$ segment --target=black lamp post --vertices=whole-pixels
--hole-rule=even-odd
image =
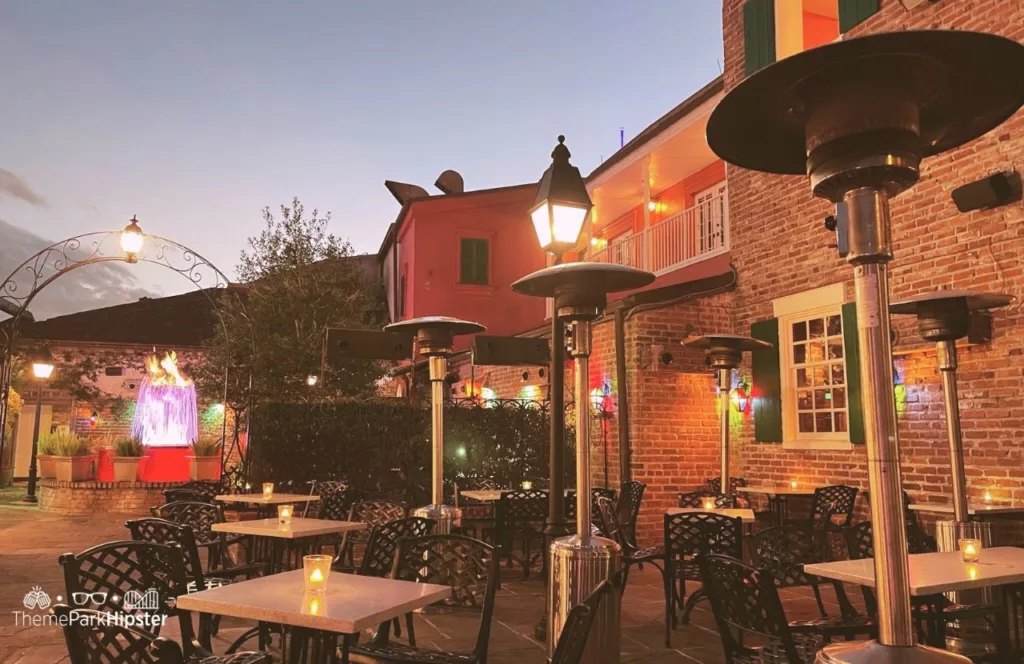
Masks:
[[[37,499],[35,492],[37,480],[37,460],[43,389],[45,382],[50,379],[54,370],[52,356],[48,348],[42,346],[31,358],[32,373],[37,382],[37,396],[33,431],[28,484],[25,502],[36,503]]]
[[[553,256],[555,265],[561,264],[564,253],[575,246],[592,205],[583,178],[578,169],[569,163],[570,153],[564,143],[565,135],[560,135],[556,146],[551,154],[552,163],[542,175],[530,214],[542,249]],[[547,544],[567,534],[564,506],[564,376],[565,350],[565,323],[553,314],[551,324],[551,362],[549,374],[550,441],[549,450],[549,506],[545,532]],[[534,630],[537,639],[547,639],[547,610]]]

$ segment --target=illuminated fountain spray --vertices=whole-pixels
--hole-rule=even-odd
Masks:
[[[172,351],[159,360],[156,355],[148,357],[146,364],[147,372],[140,386],[131,432],[132,436],[140,440],[144,446],[164,447],[185,446],[198,437],[198,420],[196,390],[193,381],[181,373],[177,366],[176,354]]]

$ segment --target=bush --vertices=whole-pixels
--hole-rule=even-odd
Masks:
[[[275,403],[259,405],[253,412],[250,454],[250,474],[254,482],[269,481],[296,487],[311,480],[344,479],[362,495],[400,499],[414,505],[428,501],[431,478],[430,410],[401,399],[352,399],[323,403]],[[484,406],[468,401],[445,404],[445,479],[449,500],[451,483],[459,477],[489,477],[501,486],[515,487],[526,477],[548,476],[549,419],[544,402],[492,401]],[[571,455],[572,431],[566,432],[567,455]],[[575,468],[568,456],[566,469]]]
[[[114,443],[113,448],[113,456],[120,457],[140,457],[144,456],[145,450],[139,439],[130,437],[118,438]]]

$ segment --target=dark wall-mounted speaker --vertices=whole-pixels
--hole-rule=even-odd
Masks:
[[[952,192],[952,198],[959,212],[967,212],[975,210],[995,208],[1021,199],[1022,194],[1021,177],[1016,171],[1006,171],[993,174],[982,179],[959,187]]]
[[[410,359],[412,355],[412,336],[380,331],[330,328],[326,332],[325,346],[327,363],[331,363],[343,359],[358,359],[397,360]]]
[[[472,350],[474,364],[494,366],[545,366],[550,364],[550,347],[547,339],[541,338],[507,337],[486,335],[474,335]]]

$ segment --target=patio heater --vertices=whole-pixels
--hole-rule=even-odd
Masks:
[[[458,508],[444,504],[443,464],[444,444],[443,412],[447,371],[447,360],[453,351],[453,337],[461,335],[478,333],[485,330],[484,326],[471,322],[443,316],[434,316],[412,319],[391,324],[383,328],[387,332],[393,332],[415,336],[419,353],[428,358],[431,387],[432,429],[432,491],[431,504],[414,510],[412,515],[435,520],[434,534],[449,534],[454,526],[459,524],[461,514]]]
[[[954,148],[991,130],[1012,115],[1024,101],[1024,47],[1011,40],[987,34],[946,31],[909,31],[879,34],[826,45],[783,59],[746,78],[727,94],[709,119],[707,134],[711,149],[728,163],[755,171],[809,176],[814,195],[842,205],[836,234],[839,253],[853,266],[868,465],[879,632],[878,641],[829,645],[817,654],[817,662],[968,662],[963,656],[915,644],[910,608],[907,549],[892,374],[887,262],[892,258],[889,200],[918,181],[920,160]]]
[[[616,542],[591,535],[590,418],[589,369],[592,335],[591,322],[601,314],[607,303],[607,293],[636,289],[651,283],[655,277],[652,273],[614,264],[576,262],[549,267],[532,273],[512,284],[512,289],[525,295],[554,298],[554,316],[571,325],[570,353],[574,361],[574,390],[576,441],[576,490],[577,512],[576,534],[554,540],[549,547],[547,636],[548,656],[552,656],[569,611],[587,597],[602,580],[614,581],[621,566],[621,550]],[[620,620],[618,601],[608,601],[595,621],[588,647],[581,661],[607,664],[619,662]]]
[[[748,337],[724,334],[690,337],[683,340],[681,344],[687,347],[706,350],[707,357],[712,368],[716,373],[721,405],[721,468],[720,472],[722,493],[730,493],[729,446],[729,417],[730,393],[732,385],[732,371],[742,363],[742,352],[773,347],[767,342]]]

